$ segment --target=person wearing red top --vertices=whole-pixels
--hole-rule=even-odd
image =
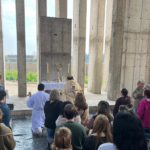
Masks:
[[[150,120],[149,116],[150,112],[150,90],[145,90],[144,93],[145,98],[142,100],[140,102],[138,106],[138,108],[137,113],[141,120],[146,133],[150,134]]]
[[[122,105],[127,105],[131,103],[131,100],[129,96],[128,97],[128,93],[127,88],[126,90],[125,88],[121,90],[120,95],[121,97],[117,99],[116,103],[114,107],[113,113],[114,117],[116,117],[114,116],[118,113],[119,109],[119,106]]]

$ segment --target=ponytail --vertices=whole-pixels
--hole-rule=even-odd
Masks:
[[[122,95],[125,97],[129,96],[128,95],[128,93],[127,88],[126,90],[125,88],[121,90]]]

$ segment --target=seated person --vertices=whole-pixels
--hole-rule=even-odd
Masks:
[[[119,108],[119,112],[124,111],[128,111],[128,110],[127,106],[123,105],[120,105]]]
[[[76,115],[76,111],[75,107],[71,104],[69,104],[65,106],[64,115],[66,116],[67,120],[67,122],[61,125],[56,128],[56,133],[57,131],[60,127],[67,127],[69,130],[70,128],[70,130],[72,134],[72,144],[73,150],[82,150],[82,146],[84,142],[86,136],[86,132],[84,126],[81,124],[77,124],[79,123],[74,122],[74,116]]]
[[[64,86],[60,91],[60,92],[62,96],[61,97],[62,101],[69,101],[74,104],[75,98],[75,93],[82,92],[82,89],[78,83],[74,80],[73,76],[70,76],[67,78],[68,80]]]
[[[140,101],[138,106],[137,113],[141,120],[146,133],[150,134],[150,117],[149,119],[150,111],[150,90],[145,90],[144,93],[144,97],[146,98]]]
[[[4,115],[3,114],[3,119],[2,123],[3,123],[8,127],[10,128],[10,125],[9,125],[11,117],[11,113],[9,108],[5,102],[6,92],[4,90],[0,90],[0,107]]]
[[[127,104],[126,107],[127,107],[129,111],[133,111],[133,104],[131,103],[129,104]]]
[[[67,104],[73,104],[69,101],[65,101],[64,103],[63,101],[62,110],[61,108],[61,113],[56,121],[56,126],[58,126],[64,124],[66,122],[66,118],[64,114],[64,109]],[[74,121],[78,123],[81,123],[81,119],[79,114],[77,113],[79,112],[76,112],[76,116],[74,117]]]
[[[0,89],[5,91],[5,89],[0,83],[0,88]],[[2,74],[0,74],[0,82],[1,83],[3,78]],[[6,97],[5,99],[5,104],[6,102]]]
[[[110,142],[111,143],[113,142],[113,138],[110,130],[110,124],[108,118],[104,115],[98,115],[95,120],[94,122],[92,134],[90,136],[86,137],[83,147],[83,150],[97,150],[98,148],[101,144]]]
[[[113,140],[114,144],[110,143],[106,143],[99,146],[98,150],[147,150],[147,143],[143,128],[140,118],[134,113],[130,111],[122,111],[118,113],[117,114],[114,119],[113,130]]]
[[[110,124],[113,120],[113,118],[110,112],[110,110],[109,103],[106,101],[100,101],[98,105],[98,109],[97,114],[91,117],[91,119],[89,119],[86,125],[89,129],[93,129],[93,125],[95,120],[98,115],[102,114],[106,116],[107,116],[108,120],[109,118],[109,122]]]
[[[45,87],[44,84],[40,83],[38,86],[38,92],[29,97],[28,102],[27,100],[27,105],[29,108],[33,108],[32,115],[32,130],[34,134],[39,134],[37,135],[42,136],[42,133],[44,125],[45,120],[44,107],[47,100],[48,102],[49,98],[49,94],[45,93],[44,90]]]
[[[56,130],[54,141],[51,147],[52,149],[53,150],[60,150],[58,149],[63,150],[72,150],[71,139],[72,137],[71,132],[68,128],[64,127],[59,128],[57,131]]]
[[[115,105],[114,108],[113,112],[114,118],[115,116],[118,112],[120,104],[121,105],[126,105],[131,103],[131,100],[129,96],[128,97],[128,93],[127,89],[123,88],[125,89],[123,89],[120,91],[120,95],[121,97],[117,99],[119,100],[117,100]]]
[[[12,133],[11,129],[6,126],[4,126],[6,125],[2,123],[3,114],[1,108],[0,110],[0,150],[13,150],[15,148],[16,144],[16,142],[13,137],[13,133]]]

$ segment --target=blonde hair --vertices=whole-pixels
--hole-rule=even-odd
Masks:
[[[0,123],[2,123],[3,115],[3,113],[1,109],[0,110]]]
[[[60,100],[60,93],[58,89],[56,88],[51,91],[49,99],[53,101]]]
[[[97,150],[99,145],[98,144],[100,140],[102,143],[103,143],[101,139],[102,132],[104,132],[106,136],[106,140],[107,144],[108,142],[112,143],[113,141],[112,135],[110,129],[110,124],[108,118],[104,115],[98,115],[95,120],[94,122],[92,134],[96,134],[95,149],[96,150]]]
[[[54,141],[51,147],[52,149],[53,150],[72,150],[71,140],[72,136],[71,137],[71,132],[68,128],[64,127],[62,127],[58,129],[55,133]]]

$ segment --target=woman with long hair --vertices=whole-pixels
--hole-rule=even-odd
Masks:
[[[118,113],[119,109],[119,106],[122,105],[127,105],[131,103],[131,100],[129,96],[128,97],[128,93],[127,89],[123,88],[125,89],[123,89],[120,91],[120,95],[121,97],[117,99],[116,103],[114,107],[113,113],[114,117],[116,117],[114,116]]]
[[[110,124],[113,120],[113,118],[110,112],[110,110],[109,103],[106,101],[100,101],[98,105],[98,109],[97,114],[92,116],[88,121],[86,125],[88,128],[89,129],[93,129],[94,120],[95,120],[98,115],[102,114],[106,116],[107,116],[107,117],[109,121]]]
[[[63,102],[63,103],[60,115],[59,116],[56,121],[56,126],[58,126],[64,124],[66,122],[66,118],[64,114],[64,110],[66,105],[69,104],[73,104],[69,101],[67,101]],[[74,117],[74,121],[78,123],[81,123],[81,118],[77,111],[76,112],[76,113]]]
[[[55,133],[54,141],[51,147],[52,149],[53,150],[72,150],[71,139],[72,139],[71,132],[68,128],[64,127],[62,127],[58,129]]]
[[[100,145],[104,143],[111,142],[113,142],[112,137],[111,131],[110,130],[110,126],[108,118],[104,115],[98,115],[95,120],[94,122],[92,134],[86,138],[83,146],[83,150],[97,150]]]
[[[75,98],[75,104],[74,104],[76,108],[76,109],[79,114],[81,118],[81,124],[84,126],[86,126],[86,124],[89,118],[89,108],[87,103],[86,102],[85,96],[81,93],[77,93],[77,94]]]
[[[114,144],[110,143],[106,143],[101,145],[98,150],[147,150],[147,143],[143,128],[142,123],[140,119],[136,114],[131,111],[121,111],[115,116],[113,126],[113,140]]]

